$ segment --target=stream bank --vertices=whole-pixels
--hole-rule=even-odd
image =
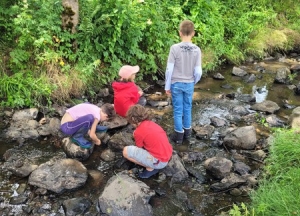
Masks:
[[[284,61],[277,59],[256,64],[252,63],[239,68],[248,73],[242,76],[233,75],[233,67],[223,68],[219,73],[224,78],[207,77],[202,79],[195,87],[193,114],[193,126],[194,132],[190,141],[180,145],[173,145],[175,151],[188,174],[187,178],[176,181],[167,172],[163,172],[153,178],[140,180],[156,193],[149,201],[154,215],[218,215],[230,209],[233,203],[249,202],[248,193],[256,187],[260,174],[267,152],[268,140],[272,127],[283,127],[288,126],[288,119],[295,107],[300,106],[299,96],[294,93],[300,80],[298,71],[293,71],[294,77],[293,82],[288,81],[288,74],[277,69],[295,67],[297,61],[291,64],[289,60]],[[114,150],[114,159],[110,161],[104,161],[103,153],[113,146],[108,140],[106,144],[94,148],[87,160],[82,161],[82,165],[87,169],[88,175],[85,184],[80,187],[60,193],[38,188],[28,183],[28,177],[17,177],[13,172],[3,168],[9,161],[9,154],[5,160],[4,154],[11,148],[24,151],[20,157],[29,157],[33,151],[40,160],[36,163],[40,165],[54,157],[66,157],[61,147],[61,139],[55,139],[50,135],[43,135],[32,141],[24,141],[1,139],[1,194],[3,198],[1,202],[0,211],[5,215],[21,215],[25,213],[31,215],[67,215],[67,211],[70,207],[63,204],[66,200],[86,198],[78,202],[86,207],[82,210],[84,215],[106,215],[99,212],[97,205],[99,197],[106,187],[107,182],[121,171],[135,168],[140,169],[130,164],[122,167],[117,167],[120,157],[120,151]],[[162,86],[156,85],[153,89],[149,87],[148,98],[148,106],[155,114],[155,119],[169,134],[172,130],[172,107],[164,96]],[[229,145],[223,145],[227,135],[239,128],[247,127],[252,125],[256,134],[255,146],[248,149],[236,149]],[[229,163],[229,172],[218,175],[209,172],[207,159],[222,158],[225,164]],[[272,111],[257,110],[255,106],[257,97],[261,96],[266,101],[271,101],[279,105]],[[121,134],[123,138],[132,132],[131,128],[125,125],[109,132],[110,139],[117,134]],[[11,124],[15,110],[2,115],[2,128],[5,133]],[[226,176],[231,173],[237,174],[240,184],[219,189],[223,185],[219,183],[230,181]],[[274,82],[277,76],[285,74],[285,78],[277,79],[287,83]],[[253,82],[247,82],[253,73],[256,78]],[[18,202],[10,203],[15,197],[20,198]],[[13,162],[20,166],[22,161],[14,160]],[[247,175],[247,181],[238,177]],[[260,65],[259,71],[255,70],[256,65]],[[156,98],[158,103],[150,102]],[[87,199],[89,204],[83,205]],[[155,104],[168,104],[162,106]],[[61,113],[56,111],[58,117]],[[253,133],[252,127],[249,132]],[[290,88],[294,84],[294,89]],[[45,112],[45,116],[50,114]],[[123,142],[122,138],[119,143]],[[264,70],[260,67],[264,66]]]

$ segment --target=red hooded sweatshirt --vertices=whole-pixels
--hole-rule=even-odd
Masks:
[[[140,98],[140,96],[138,92],[138,88],[135,84],[134,82],[120,82],[116,81],[112,83],[112,85],[114,92],[114,105],[116,113],[120,115],[121,116],[126,117],[126,113],[128,110],[130,106],[137,104]]]

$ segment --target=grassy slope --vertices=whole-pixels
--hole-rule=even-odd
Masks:
[[[290,130],[279,130],[274,133],[274,138],[270,145],[268,159],[266,160],[265,175],[261,181],[258,189],[251,194],[252,202],[250,208],[243,205],[240,207],[235,206],[230,212],[230,215],[239,216],[239,215],[250,216],[260,215],[265,216],[281,216],[300,215],[300,134]]]

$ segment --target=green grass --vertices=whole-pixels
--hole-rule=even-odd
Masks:
[[[275,131],[273,140],[270,144],[269,151],[269,156],[266,161],[263,179],[260,181],[258,189],[251,193],[251,203],[246,208],[244,204],[240,206],[234,205],[233,209],[230,210],[230,215],[237,216],[285,216],[300,215],[300,134],[293,131],[293,130],[282,129]]]
[[[268,180],[264,180],[260,185],[258,190],[252,195],[252,207],[255,209],[256,215],[271,216],[276,216],[274,215],[283,216],[296,215],[300,215],[300,168],[293,167],[286,172],[278,174]]]

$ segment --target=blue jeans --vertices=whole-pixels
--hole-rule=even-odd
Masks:
[[[184,131],[183,129],[189,129],[191,128],[192,114],[192,100],[194,89],[194,83],[187,83],[177,82],[173,84],[171,84],[171,91],[173,107],[174,127],[175,132],[180,132],[180,133]]]

